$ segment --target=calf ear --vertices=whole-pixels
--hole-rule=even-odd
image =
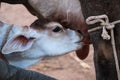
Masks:
[[[29,37],[31,38],[28,38],[23,35],[20,35],[16,36],[6,42],[7,43],[3,46],[2,51],[3,54],[9,54],[15,52],[19,52],[24,51],[30,49],[35,39],[36,38]]]
[[[83,60],[84,59],[88,56],[89,50],[89,45],[86,45],[82,47],[82,49],[77,50],[76,53],[79,58]]]

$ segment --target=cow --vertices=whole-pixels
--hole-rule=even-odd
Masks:
[[[111,40],[103,40],[100,35],[101,35],[102,30],[101,29],[90,33],[90,38],[94,48],[94,61],[96,73],[96,80],[118,80],[117,75],[115,61],[113,54],[112,43],[111,45]],[[90,16],[95,16],[105,14],[109,17],[110,22],[112,22],[120,19],[120,0],[80,0],[82,9],[83,15],[85,18],[86,19]],[[119,39],[120,33],[120,24],[116,24],[114,29],[115,39],[116,44],[115,42],[115,44],[117,52],[118,59],[119,63],[118,65],[120,65],[120,37]],[[94,28],[100,25],[98,22],[97,24],[88,26],[89,29]]]

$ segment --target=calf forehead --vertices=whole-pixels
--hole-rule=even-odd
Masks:
[[[54,29],[55,27],[59,27],[63,28],[63,27],[60,23],[52,21],[48,21],[44,20],[42,21],[38,19],[39,20],[34,21],[31,25],[30,27],[37,30],[42,31],[46,29]]]
[[[47,24],[46,23],[45,27],[50,28],[61,27],[62,29],[62,25],[56,22],[51,22]]]

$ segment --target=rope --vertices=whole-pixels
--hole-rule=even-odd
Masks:
[[[111,38],[111,42],[113,50],[115,60],[116,68],[118,79],[119,80],[120,80],[120,74],[119,63],[117,55],[117,53],[115,43],[114,32],[113,28],[114,30],[115,24],[116,24],[120,23],[120,20],[116,21],[110,23],[107,15],[101,15],[97,16],[91,16],[86,19],[86,23],[89,25],[90,25],[100,22],[100,26],[92,29],[88,30],[88,32],[92,32],[97,30],[102,29],[102,32],[101,37],[106,40],[110,40],[110,38]],[[111,37],[110,36],[107,31],[108,30],[110,30]]]

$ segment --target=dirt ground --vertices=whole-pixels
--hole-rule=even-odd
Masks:
[[[93,49],[91,45],[90,49],[90,53],[88,57],[82,62],[84,62],[90,66],[89,68],[85,68],[85,67],[80,65],[82,64],[78,62],[73,59],[74,58],[69,55],[71,54],[68,54],[58,57],[42,61],[36,64],[36,65],[29,68],[28,69],[43,73],[50,76],[57,78],[59,80],[95,80],[95,74],[93,60]],[[2,4],[0,11],[0,20],[11,24],[16,24],[22,26],[29,25],[37,18],[33,16],[21,5],[16,5]]]

